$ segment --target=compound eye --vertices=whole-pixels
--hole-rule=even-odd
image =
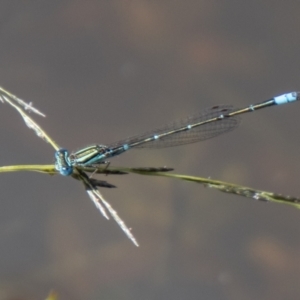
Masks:
[[[72,174],[73,172],[73,167],[69,166],[71,167],[64,167],[59,170],[60,174],[64,176],[68,176]]]

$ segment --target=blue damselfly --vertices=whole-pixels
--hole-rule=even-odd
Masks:
[[[150,131],[144,134],[128,138],[109,145],[105,145],[97,144],[86,147],[70,154],[66,149],[59,149],[55,154],[55,162],[57,171],[64,176],[72,175],[74,167],[91,167],[100,164],[107,163],[107,159],[115,156],[134,148],[160,148],[169,147],[192,143],[212,138],[219,135],[232,130],[238,126],[239,122],[239,115],[272,106],[293,102],[300,99],[300,92],[290,92],[256,104],[251,105],[241,109],[236,109],[231,106],[226,105],[214,106],[204,110],[197,114],[182,120],[174,122],[155,130]]]

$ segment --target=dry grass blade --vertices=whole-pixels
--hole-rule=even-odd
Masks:
[[[90,198],[103,215],[105,218],[109,219],[105,209],[106,208],[112,217],[116,222],[131,241],[137,246],[139,246],[136,239],[135,238],[131,232],[131,231],[127,226],[124,221],[120,218],[118,214],[112,207],[103,197],[100,193],[97,188],[90,179],[83,171],[79,170],[77,170],[78,174],[74,175],[75,179],[78,179],[82,181],[88,194]],[[103,206],[104,204],[105,208]]]
[[[101,205],[102,199],[101,195],[98,190],[96,194],[96,190],[92,189],[86,189],[87,192],[90,198],[95,205],[96,207],[101,213],[105,218],[109,220],[109,217],[106,212],[105,208]]]
[[[229,193],[261,201],[265,201],[291,205],[297,208],[300,208],[300,198],[298,197],[287,196],[280,194],[259,190],[248,187],[243,186],[222,181],[214,180],[207,178],[192,176],[170,173],[166,173],[174,169],[165,167],[159,168],[139,168],[117,167],[113,167],[111,166],[109,167],[112,172],[116,171],[120,171],[125,173],[133,173],[142,175],[155,176],[159,176],[179,179],[182,180],[189,181],[201,184],[207,187],[216,189],[222,192]],[[83,167],[81,169],[87,172],[91,172],[99,174],[104,173],[105,167],[100,166],[97,168],[87,168]]]
[[[1,87],[0,88],[0,99],[2,102],[6,101],[7,103],[7,98],[9,98],[13,101],[17,103],[26,110],[27,110],[30,112],[32,112],[41,116],[45,117],[45,114],[44,114],[32,106],[32,103],[27,103],[21,99],[14,95],[9,92]]]
[[[106,207],[109,212],[116,222],[124,232],[127,236],[134,244],[135,246],[139,247],[139,245],[137,241],[131,232],[131,229],[127,227],[127,226],[123,220],[121,219],[117,213],[107,201],[103,198],[102,197],[102,201],[103,203]]]
[[[3,95],[1,95],[1,99],[8,103],[10,105],[17,110],[22,117],[25,123],[30,129],[34,130],[38,137],[42,138],[45,141],[51,144],[54,149],[58,151],[59,147],[47,134],[36,122],[25,113],[23,109],[12,102],[7,96]]]
[[[223,192],[237,195],[262,201],[272,202],[291,205],[297,208],[300,208],[300,198],[296,197],[287,196],[275,193],[259,190],[239,185],[211,179],[207,178],[177,174],[161,172],[154,173],[142,171],[135,169],[125,169],[126,171],[143,175],[158,176],[166,177],[170,178],[174,178],[187,181],[195,182],[203,185],[206,187],[213,188]]]
[[[162,172],[158,172],[148,171],[149,168],[139,168],[117,167],[110,167],[111,169],[109,174],[116,174],[133,173],[141,175],[156,176],[166,177],[178,179],[197,183],[210,188],[216,189],[223,192],[254,199],[255,200],[272,202],[291,205],[297,208],[300,208],[300,198],[298,197],[286,196],[281,194],[259,190],[243,186],[222,181],[214,180],[207,178],[184,175]],[[82,181],[85,185],[90,197],[100,211],[104,209],[103,205],[101,210],[98,204],[99,200],[104,204],[102,197],[97,189],[97,186],[106,187],[115,187],[112,185],[95,179],[91,179],[82,171],[97,173],[105,173],[102,166],[98,169],[81,167],[83,168],[78,168],[78,172],[82,172],[87,179],[74,174],[72,178]],[[31,171],[49,174],[52,175],[59,175],[54,165],[19,165],[15,166],[4,166],[0,167],[0,173],[22,171]],[[104,206],[108,209],[107,205]],[[153,168],[158,170],[159,168]],[[106,213],[106,218],[108,217]]]

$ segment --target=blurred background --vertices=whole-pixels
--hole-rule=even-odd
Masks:
[[[281,1],[192,0],[178,1],[148,1],[144,0],[102,1],[93,0],[27,1],[1,0],[0,5],[0,85],[43,111],[48,118],[32,117],[63,147],[76,150],[93,143],[110,143],[154,128],[217,104],[230,104],[241,107],[271,98],[279,94],[299,89],[300,2],[291,0]],[[166,299],[249,300],[300,299],[300,212],[289,206],[263,203],[205,188],[196,184],[168,179],[134,175],[98,177],[117,185],[117,189],[100,189],[104,196],[132,229],[141,246],[136,249],[113,221],[106,221],[94,207],[80,183],[68,178],[32,173],[2,173],[0,184],[1,203],[0,216],[0,300],[44,299],[51,289],[56,289],[60,299],[82,300],[111,299]],[[300,195],[299,179],[300,167],[298,156],[300,143],[299,102],[289,105],[271,108],[244,115],[239,129],[214,139],[196,144],[158,150],[133,150],[111,160],[113,166],[157,167],[164,166],[174,167],[177,173],[208,177],[293,196]],[[0,104],[1,165],[54,163],[54,150],[25,127],[19,115],[10,106]]]

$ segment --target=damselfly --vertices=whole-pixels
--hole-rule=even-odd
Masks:
[[[273,98],[241,109],[235,109],[231,106],[222,105],[209,108],[204,110],[197,114],[176,122],[174,122],[163,127],[146,133],[141,135],[131,137],[109,145],[92,145],[70,154],[66,149],[59,149],[55,154],[55,161],[56,168],[62,175],[67,176],[73,174],[73,167],[91,167],[100,164],[107,163],[106,159],[120,154],[132,148],[161,148],[193,143],[211,138],[232,130],[238,126],[239,122],[239,115],[268,107],[292,102],[300,99],[300,92],[291,92]]]

